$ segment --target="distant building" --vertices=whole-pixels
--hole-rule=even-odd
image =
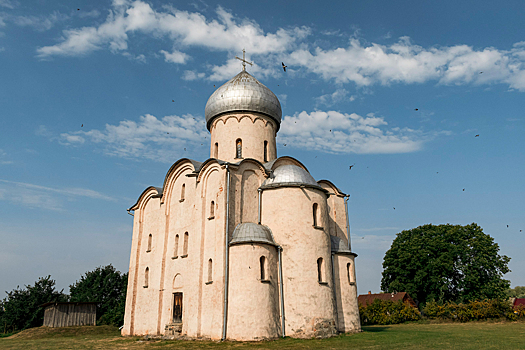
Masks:
[[[517,308],[519,306],[525,307],[525,298],[515,298],[513,302],[513,308]]]
[[[372,303],[375,299],[386,300],[390,300],[394,302],[401,301],[404,303],[409,303],[412,307],[417,308],[417,305],[411,297],[406,292],[390,293],[383,293],[373,294],[370,292],[367,294],[359,295],[358,302],[360,306],[366,306]]]
[[[96,325],[96,302],[49,302],[40,306],[45,309],[43,326],[52,327],[83,326],[92,325]]]
[[[204,337],[213,339],[256,340],[288,336],[300,338],[330,336],[339,332],[354,332],[360,330],[354,260],[357,255],[352,251],[348,239],[348,222],[345,208],[348,196],[327,180],[316,181],[301,162],[291,157],[277,157],[276,135],[280,126],[282,113],[279,99],[266,87],[244,70],[231,80],[216,90],[209,99],[205,110],[205,120],[198,121],[210,131],[210,158],[202,162],[183,158],[174,163],[166,175],[162,187],[148,187],[129,210],[134,212],[132,244],[123,335],[154,335],[179,333],[189,337]]]

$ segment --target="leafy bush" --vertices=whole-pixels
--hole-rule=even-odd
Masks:
[[[434,301],[427,303],[423,310],[423,314],[428,318],[433,319],[447,319],[455,321],[465,322],[475,320],[484,320],[489,319],[506,318],[510,320],[516,320],[520,318],[525,318],[525,307],[514,311],[509,301],[494,299],[492,300],[476,301],[470,301],[466,303],[457,303],[451,302],[443,303],[438,303]]]
[[[383,300],[377,299],[366,306],[359,305],[359,311],[362,325],[369,325],[378,324],[382,325],[389,324],[396,324],[408,321],[414,321],[419,320],[421,316],[418,310],[407,303],[403,303],[402,301],[394,302],[390,300]]]
[[[14,332],[32,327],[41,326],[43,322],[44,314],[44,309],[39,306],[48,302],[56,302],[67,301],[67,296],[60,291],[55,291],[55,281],[49,276],[45,277],[41,277],[33,286],[27,285],[23,289],[19,288],[7,293],[7,297],[2,301],[0,307],[2,311],[0,314],[0,322],[3,332]]]

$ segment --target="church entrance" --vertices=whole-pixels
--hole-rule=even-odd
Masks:
[[[178,293],[173,293],[173,314],[172,323],[181,323],[182,321],[182,305],[183,297],[182,299],[183,293],[181,292],[176,292]]]

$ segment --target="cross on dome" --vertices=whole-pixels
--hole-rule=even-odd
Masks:
[[[246,64],[252,65],[252,62],[249,62],[245,60],[245,49],[243,49],[243,57],[242,59],[236,56],[235,58],[241,61],[242,61],[243,69],[243,71],[246,71]]]

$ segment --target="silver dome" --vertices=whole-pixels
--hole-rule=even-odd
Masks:
[[[311,175],[307,171],[300,167],[292,164],[288,164],[286,165],[282,165],[276,168],[270,176],[270,177],[265,180],[261,186],[263,188],[273,187],[288,186],[297,186],[306,185],[312,187],[321,188]]]
[[[237,225],[233,233],[232,238],[229,245],[244,243],[263,243],[272,245],[276,245],[275,244],[271,230],[266,226],[253,223],[245,222],[247,223],[241,223]]]
[[[282,114],[280,102],[273,92],[248,73],[243,70],[232,79],[217,89],[210,97],[207,102],[205,109],[205,117],[208,129],[211,121],[214,117],[226,112],[241,111],[259,112],[272,117],[280,126]]]

